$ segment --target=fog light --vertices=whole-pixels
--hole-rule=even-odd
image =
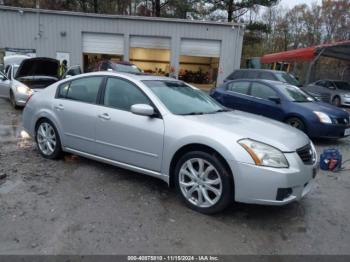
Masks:
[[[292,188],[279,188],[277,192],[276,200],[281,201],[289,197],[292,193]]]

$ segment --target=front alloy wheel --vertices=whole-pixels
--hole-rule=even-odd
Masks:
[[[186,161],[182,166],[180,170],[179,182],[182,193],[187,199],[192,204],[201,208],[205,208],[210,207],[216,204],[220,198],[222,194],[222,181],[215,167],[211,164],[205,160],[200,158],[193,158]]]
[[[176,166],[175,171],[176,187],[181,197],[189,207],[197,211],[207,214],[215,213],[220,211],[227,207],[231,203],[234,198],[233,189],[233,180],[232,175],[223,163],[215,155],[204,152],[196,151],[187,153],[180,159]]]
[[[48,120],[44,120],[38,124],[36,132],[36,139],[39,151],[46,158],[53,159],[58,158],[58,157],[61,153],[61,145],[59,137],[56,129],[53,124],[49,121]]]

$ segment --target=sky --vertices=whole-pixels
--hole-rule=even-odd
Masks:
[[[319,4],[321,4],[322,0],[281,0],[280,2],[280,6],[281,5],[286,8],[291,8],[295,6],[295,5],[302,4],[307,4],[311,6],[312,3],[317,2]]]

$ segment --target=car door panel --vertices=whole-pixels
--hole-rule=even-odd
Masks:
[[[143,168],[155,171],[161,171],[161,164],[163,148],[164,125],[162,119],[137,115],[130,112],[101,106],[97,109],[98,115],[96,125],[96,147],[99,155],[115,161],[121,162]],[[102,117],[105,116],[110,119]]]
[[[248,95],[250,83],[247,81],[233,81],[235,82],[231,82],[227,83],[221,99],[222,99],[224,105],[230,108],[236,109],[238,110],[247,111],[250,107],[250,99]]]
[[[99,76],[93,76],[91,77],[79,78],[69,82],[65,82],[58,87],[58,92],[54,101],[54,110],[61,123],[61,129],[63,132],[63,145],[70,148],[92,154],[96,153],[95,140],[95,129],[98,106],[96,104],[100,88],[101,89],[103,77]]]
[[[252,105],[251,109],[252,109],[251,113],[262,115],[276,120],[283,121],[284,116],[284,112],[280,102],[279,104],[274,101],[269,100],[269,97],[275,97],[279,98],[278,94],[272,89],[268,86],[264,84],[257,82],[253,82],[250,89],[250,94]]]
[[[10,84],[10,80],[5,77],[5,76],[1,74],[0,77],[1,78],[0,81],[0,97],[7,98],[9,97]]]
[[[111,77],[107,79],[103,97],[103,104],[97,110],[98,115],[96,125],[96,146],[100,156],[149,170],[157,171],[161,171],[161,164],[163,148],[164,124],[162,118],[137,115],[131,112],[131,106],[135,104],[147,104],[153,106],[145,94],[134,84],[126,80],[115,77]]]
[[[92,154],[95,153],[95,130],[97,106],[96,105],[65,99],[58,99],[55,101],[54,108],[56,114],[60,121],[63,134],[62,142],[64,146],[77,150]]]

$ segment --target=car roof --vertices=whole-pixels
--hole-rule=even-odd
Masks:
[[[287,73],[287,72],[279,70],[265,69],[251,69],[247,68],[249,69],[239,69],[235,70],[235,72],[238,71],[261,71],[265,72],[278,73]]]
[[[267,84],[273,85],[278,84],[290,85],[290,84],[283,82],[275,80],[259,79],[250,79],[244,78],[240,79],[240,78],[238,79],[230,80],[225,83],[236,82],[242,81],[255,82],[261,82]]]
[[[142,73],[138,74],[134,73],[118,72],[112,71],[96,71],[98,72],[93,72],[81,74],[76,76],[76,77],[83,76],[116,76],[128,78],[132,78],[132,79],[140,81],[149,80],[154,80],[173,81],[177,81],[181,82],[182,81],[173,78],[160,76],[151,75]]]

